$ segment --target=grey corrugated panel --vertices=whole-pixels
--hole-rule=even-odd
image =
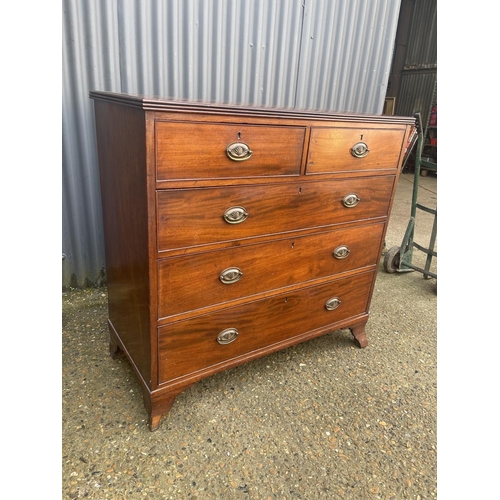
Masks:
[[[428,71],[424,73],[408,72],[403,74],[402,77],[399,95],[400,95],[396,103],[396,114],[402,116],[412,116],[416,112],[420,112],[424,125],[426,125],[428,120],[434,94],[436,89],[437,81],[436,71]]]
[[[297,105],[301,107],[352,112],[381,113],[386,92],[400,5],[400,0],[368,0],[364,1],[322,0],[312,3],[306,2],[304,29],[301,57],[301,67],[297,92]]]
[[[118,6],[119,41],[121,62],[121,92],[144,93],[170,97],[263,105],[293,106],[295,76],[297,71],[296,62],[300,47],[300,38],[295,35],[300,32],[302,7],[301,0],[242,0],[236,1],[193,0],[189,1],[154,2],[150,1],[121,2]]]
[[[437,67],[437,0],[417,0],[415,7],[405,64],[405,69],[424,69]]]
[[[90,90],[138,93],[168,97],[269,106],[313,108],[323,110],[380,113],[383,105],[399,9],[400,0],[88,0],[64,0],[63,8],[63,252],[67,257],[63,262],[63,285],[97,283],[105,265],[97,159],[92,101],[87,97]]]
[[[72,284],[84,285],[98,282],[105,263],[103,247],[102,220],[98,171],[96,166],[95,135],[92,110],[88,97],[88,89],[95,86],[110,89],[117,86],[116,74],[119,67],[116,46],[113,42],[113,28],[116,24],[112,2],[90,1],[86,2],[68,1],[63,4],[63,79],[62,154],[63,166],[62,233],[64,258],[62,266],[63,287]]]

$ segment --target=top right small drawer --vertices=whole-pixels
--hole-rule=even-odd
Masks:
[[[381,169],[396,169],[398,164],[405,134],[405,128],[321,127],[312,127],[307,162],[306,173],[311,174],[331,172],[358,171]]]

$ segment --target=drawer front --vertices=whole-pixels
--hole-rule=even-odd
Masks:
[[[323,278],[347,271],[363,267],[376,265],[380,257],[379,252],[384,223],[333,231],[319,234],[286,239],[277,241],[160,260],[158,265],[159,277],[159,318],[165,317],[240,298],[319,278]]]
[[[156,160],[158,180],[188,179],[229,178],[281,175],[296,175],[300,173],[305,132],[305,127],[289,127],[254,125],[218,124],[175,122],[156,122]]]
[[[361,275],[333,281],[319,286],[306,288],[289,294],[284,294],[202,316],[164,326],[159,328],[159,372],[160,384],[197,371],[276,343],[366,312],[368,305],[369,294],[374,273],[366,273]],[[332,308],[335,304],[336,298],[341,302],[334,310],[328,310],[326,306],[331,300]],[[219,343],[218,339],[231,342],[226,344]],[[234,336],[234,328],[237,332],[236,340],[231,341]]]
[[[306,170],[307,174],[378,169],[396,169],[399,159],[405,133],[405,129],[360,128],[315,127],[311,128],[310,144]]]
[[[335,180],[240,187],[164,190],[157,192],[158,235],[158,250],[162,251],[219,242],[226,242],[258,236],[386,216],[394,183],[395,176]]]

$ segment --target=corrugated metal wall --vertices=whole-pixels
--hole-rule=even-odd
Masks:
[[[396,115],[412,116],[416,112],[420,112],[425,126],[428,122],[431,108],[435,104],[437,89],[437,0],[417,0],[414,7],[406,55],[401,77],[398,96],[396,100]]]
[[[426,126],[435,95],[437,83],[436,78],[436,70],[429,72],[403,72],[401,76],[401,80],[398,103],[396,107],[396,114],[402,116],[413,116],[415,112],[420,112],[425,127]]]
[[[306,2],[301,55],[298,78],[296,106],[301,107],[330,110],[338,110],[381,114],[386,93],[399,12],[400,1],[363,1],[317,0],[313,2]]]
[[[436,68],[437,64],[437,0],[418,0],[415,5],[411,31],[409,39],[408,48],[405,64],[405,69],[415,69],[419,70],[424,69]]]
[[[382,112],[401,0],[85,0],[63,0],[63,271],[62,275],[63,287],[100,285],[105,282],[105,265],[97,159],[92,101],[88,97],[89,90],[103,90],[222,102],[372,113]]]

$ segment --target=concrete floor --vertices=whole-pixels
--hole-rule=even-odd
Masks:
[[[64,499],[293,499],[437,499],[436,422],[437,299],[435,279],[424,279],[420,273],[388,274],[383,270],[381,258],[367,329],[369,344],[365,349],[356,348],[349,331],[340,330],[200,381],[180,395],[156,432],[150,432],[138,382],[126,359],[112,360],[108,352],[106,288],[63,293],[63,352],[62,495]],[[413,174],[401,174],[386,239],[386,248],[400,244],[409,220]],[[427,206],[436,207],[437,178],[431,174],[420,179],[419,201]],[[427,247],[433,217],[424,213],[417,217],[415,240]],[[423,256],[415,254],[414,263],[423,262]]]

